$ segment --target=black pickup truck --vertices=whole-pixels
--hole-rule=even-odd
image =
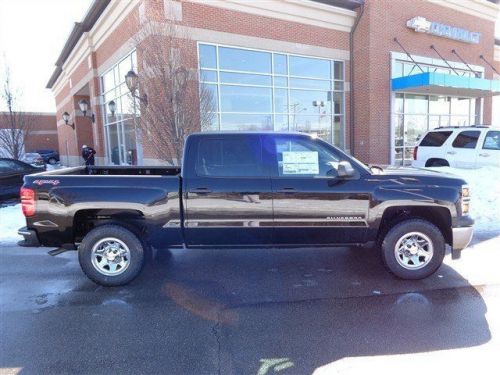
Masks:
[[[204,133],[190,135],[187,139],[182,167],[76,167],[25,176],[21,193],[23,210],[28,225],[19,230],[26,245],[58,247],[52,254],[68,250],[78,250],[81,267],[88,277],[97,283],[108,286],[123,285],[135,278],[142,269],[146,250],[178,247],[199,248],[210,247],[249,248],[253,247],[370,246],[381,250],[384,263],[391,272],[403,279],[418,279],[426,277],[436,271],[443,261],[446,244],[452,246],[454,256],[471,241],[473,220],[469,216],[469,189],[464,180],[445,174],[414,169],[382,170],[368,167],[337,148],[315,137],[298,133]]]

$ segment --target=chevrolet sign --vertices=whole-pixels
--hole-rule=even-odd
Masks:
[[[430,34],[460,41],[473,44],[479,44],[481,33],[471,31],[464,29],[426,20],[424,17],[418,16],[407,21],[407,27],[414,29],[417,32],[426,33]]]

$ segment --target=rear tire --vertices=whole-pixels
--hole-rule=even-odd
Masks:
[[[93,229],[87,233],[79,247],[79,262],[83,271],[91,280],[100,285],[107,286],[119,286],[127,284],[138,276],[142,269],[144,264],[144,248],[140,240],[130,231],[119,225],[103,225]]]
[[[54,158],[50,158],[48,161],[49,164],[51,165],[55,165],[57,162],[58,161]]]
[[[384,264],[388,270],[396,276],[403,279],[413,280],[426,278],[435,272],[442,264],[445,253],[445,242],[444,237],[440,230],[433,224],[427,221],[420,219],[410,219],[399,223],[388,231],[383,240],[381,247],[382,256]]]

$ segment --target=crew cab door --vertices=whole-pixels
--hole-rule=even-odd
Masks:
[[[248,246],[272,243],[272,202],[270,177],[263,162],[263,153],[261,137],[256,134],[203,134],[190,138],[187,164],[184,168],[185,174],[183,183],[185,240],[188,246]]]
[[[367,231],[367,219],[370,196],[363,181],[361,173],[357,170],[355,176],[347,178],[338,177],[334,164],[347,159],[333,147],[319,140],[300,135],[271,135],[266,138],[265,146],[269,149],[273,159],[272,179],[274,222],[274,243],[284,245],[321,245],[365,242]]]

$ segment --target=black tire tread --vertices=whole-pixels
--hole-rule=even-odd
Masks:
[[[427,220],[416,218],[401,221],[387,232],[381,244],[381,253],[384,266],[392,274],[401,279],[416,280],[425,278],[433,274],[441,265],[443,261],[445,253],[445,240],[443,235],[437,226]],[[395,243],[404,233],[404,231],[408,232],[415,231],[420,231],[428,235],[431,239],[433,243],[434,253],[433,257],[428,265],[422,269],[411,271],[403,268],[396,262],[394,265],[390,257],[393,257]]]
[[[138,276],[142,269],[144,264],[144,257],[145,253],[144,246],[135,234],[122,226],[113,224],[108,224],[96,227],[86,234],[81,243],[78,250],[79,263],[86,276],[97,284],[105,286],[119,286],[127,284]],[[128,245],[131,255],[131,262],[127,270],[122,274],[115,276],[108,276],[100,274],[93,266],[89,257],[93,244],[99,239],[108,236],[112,236],[118,238]]]

